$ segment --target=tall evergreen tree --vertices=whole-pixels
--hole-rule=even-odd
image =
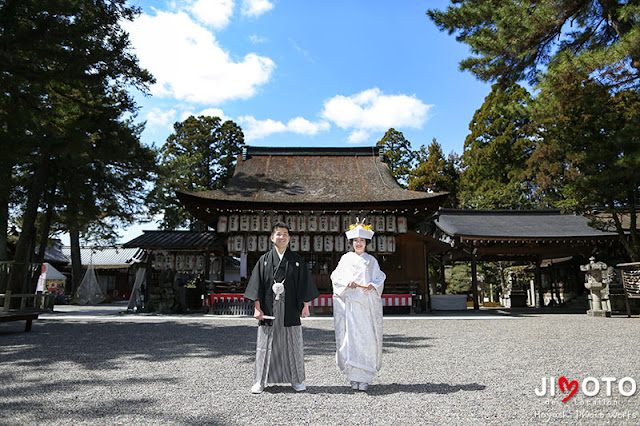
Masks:
[[[617,230],[621,242],[632,261],[640,261],[640,237],[636,220],[637,208],[640,203],[640,113],[640,93],[633,90],[622,90],[613,94],[604,86],[575,70],[563,73],[555,73],[546,80],[549,84],[542,84],[539,96],[535,102],[535,112],[541,127],[541,136],[537,141],[537,147],[529,162],[530,170],[535,177],[540,191],[551,205],[571,211],[584,212],[593,208],[603,209],[611,215],[613,227]],[[625,230],[622,225],[626,216],[630,227]]]
[[[481,80],[510,83],[525,79],[539,87],[540,93],[536,100],[541,129],[536,150],[530,161],[537,182],[549,203],[579,210],[605,205],[611,213],[621,239],[631,259],[640,260],[635,209],[639,203],[637,174],[638,158],[638,131],[637,100],[640,82],[640,3],[633,1],[566,0],[537,2],[509,0],[497,2],[490,0],[457,0],[445,11],[430,10],[428,15],[440,29],[457,34],[457,38],[471,47],[472,57],[461,61],[460,68],[470,70]],[[622,233],[619,211],[627,211],[631,220],[629,237]]]
[[[454,0],[445,11],[430,10],[427,14],[441,30],[445,30],[470,47],[472,56],[462,61],[460,65],[461,69],[469,70],[484,81],[503,81],[511,83],[525,79],[533,84],[537,83],[540,70],[548,66],[563,67],[571,65],[564,60],[558,61],[559,57],[570,58],[587,75],[599,75],[601,82],[616,86],[623,84],[636,89],[640,84],[640,4],[636,1],[562,0],[555,1],[479,0]]]
[[[449,196],[447,200],[446,206],[451,207],[456,207],[457,196],[456,197],[459,174],[458,167],[459,159],[453,152],[446,158],[445,158],[440,145],[435,138],[427,148],[423,146],[417,151],[416,156],[418,164],[414,170],[412,170],[408,185],[408,189],[417,191],[436,192],[448,192]]]
[[[521,208],[530,208],[534,206],[532,186],[526,176],[527,162],[533,150],[536,131],[527,108],[531,99],[527,91],[519,85],[514,85],[506,89],[496,83],[480,109],[476,111],[470,125],[470,134],[466,137],[462,159],[462,174],[459,187],[459,204],[465,208],[485,209],[502,208],[514,209]]]
[[[242,151],[244,136],[241,128],[231,120],[223,122],[218,117],[190,116],[185,121],[174,123],[174,133],[169,136],[159,153],[160,173],[149,199],[151,214],[163,214],[162,226],[167,229],[173,229],[190,224],[194,218],[179,204],[175,194],[175,190],[194,191],[213,190],[223,188],[232,176],[235,169],[237,157]]]
[[[140,68],[136,57],[130,51],[128,35],[120,26],[121,20],[131,20],[139,13],[139,9],[127,5],[125,0],[50,0],[46,2],[34,0],[7,0],[0,3],[0,84],[3,88],[0,98],[0,129],[3,147],[0,175],[10,177],[17,166],[25,165],[31,178],[23,187],[28,188],[27,197],[23,210],[22,227],[14,258],[15,263],[10,280],[10,287],[15,293],[22,290],[21,277],[25,275],[21,269],[29,259],[35,234],[36,216],[52,170],[68,157],[91,156],[93,146],[102,144],[106,135],[113,130],[113,125],[98,129],[89,123],[97,117],[103,117],[97,122],[104,124],[110,121],[122,121],[123,114],[135,112],[135,105],[127,90],[131,84],[145,93],[154,79],[147,71]],[[0,187],[0,208],[5,209],[3,204],[12,187],[3,178]]]
[[[377,142],[376,146],[380,147],[384,156],[385,160],[389,167],[393,175],[401,186],[406,187],[410,172],[413,167],[415,160],[415,154],[412,150],[410,141],[407,140],[402,133],[390,127],[381,140]]]

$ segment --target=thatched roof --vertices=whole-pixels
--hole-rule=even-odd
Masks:
[[[193,212],[194,208],[214,208],[268,210],[316,210],[320,209],[341,210],[374,209],[388,208],[434,210],[445,201],[447,194],[410,191],[403,188],[396,182],[388,166],[380,158],[378,148],[269,148],[247,147],[238,162],[233,177],[224,189],[200,192],[178,192],[179,199]]]

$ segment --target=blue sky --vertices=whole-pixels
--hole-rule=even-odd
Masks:
[[[160,146],[172,132],[172,124],[192,114],[216,115],[231,119],[242,127],[249,146],[370,146],[375,144],[390,126],[402,132],[416,150],[436,138],[446,152],[461,152],[471,117],[490,90],[490,85],[478,81],[470,73],[458,71],[459,61],[468,55],[468,50],[453,37],[439,31],[426,15],[428,8],[445,8],[448,2],[436,0],[365,1],[191,0],[169,1],[132,0],[143,12],[134,23],[126,25],[135,51],[142,65],[156,76],[158,83],[152,87],[150,97],[137,96],[140,120],[147,121],[143,142]]]
[[[151,96],[135,95],[139,106],[138,120],[148,122],[142,137],[144,143],[160,147],[172,132],[172,124],[191,115],[213,115],[232,120],[243,128],[246,143],[255,146],[287,146],[318,147],[341,146],[373,146],[390,127],[402,132],[415,150],[437,138],[445,154],[462,151],[470,120],[490,90],[490,84],[478,81],[468,72],[459,71],[459,61],[468,56],[468,48],[446,33],[441,33],[426,15],[429,8],[445,9],[449,2],[440,0],[401,0],[394,2],[379,0],[323,1],[277,0],[133,0],[129,3],[140,7],[143,13],[133,22],[125,25],[140,63],[156,77],[157,82],[151,89]],[[125,241],[140,234],[140,229],[155,229],[152,224],[131,227],[121,240]]]

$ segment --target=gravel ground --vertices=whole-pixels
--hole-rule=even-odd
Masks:
[[[383,367],[367,393],[352,391],[335,365],[333,322],[331,317],[313,317],[303,321],[308,391],[296,394],[289,386],[268,387],[261,395],[251,395],[256,322],[248,318],[229,318],[198,315],[176,316],[122,315],[101,311],[75,311],[67,306],[65,312],[41,316],[30,333],[23,332],[24,322],[0,324],[0,424],[85,424],[256,425],[276,424],[309,425],[362,424],[388,425],[440,424],[640,424],[640,388],[631,396],[620,395],[618,381],[628,376],[640,386],[639,350],[640,324],[639,318],[592,318],[585,315],[531,313],[506,315],[479,313],[444,315],[385,316]],[[579,381],[578,392],[566,402],[561,401],[569,394],[558,389],[558,377]],[[543,378],[555,377],[555,395],[536,396]],[[585,396],[582,380],[595,377],[602,388],[596,396]],[[602,376],[615,378],[608,397]],[[622,391],[629,394],[632,382],[627,378]],[[591,382],[585,391],[594,390]]]

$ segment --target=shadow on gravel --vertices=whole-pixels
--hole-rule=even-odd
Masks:
[[[372,384],[366,394],[373,396],[403,393],[424,393],[447,394],[463,391],[483,391],[487,386],[474,383],[469,384],[453,385],[441,383],[409,384],[400,384],[395,383],[391,384]],[[349,386],[342,385],[340,386],[308,386],[307,392],[314,394],[360,394],[360,392],[352,390]],[[273,392],[281,391],[285,389],[284,387],[274,387]],[[289,388],[292,393],[294,389]]]
[[[222,326],[207,324],[163,321],[156,323],[127,323],[40,322],[34,325],[33,331],[29,333],[6,333],[1,336],[0,345],[0,354],[3,364],[9,364],[27,366],[31,368],[47,368],[51,362],[71,362],[80,365],[87,370],[102,370],[115,369],[125,360],[149,361],[150,363],[192,358],[215,358],[233,355],[246,356],[246,363],[253,363],[255,354],[256,328],[251,326],[226,324]]]
[[[303,327],[304,350],[305,355],[326,355],[333,356],[336,350],[335,333],[333,329],[323,329],[307,327]],[[383,339],[383,351],[394,349],[410,349],[423,348],[433,346],[425,342],[434,339],[427,337],[419,337],[394,334],[384,334]]]
[[[393,334],[384,334],[383,339],[383,352],[385,348],[409,349],[424,348],[432,346],[432,345],[426,343],[426,341],[434,339],[429,337],[421,337],[409,336]]]

